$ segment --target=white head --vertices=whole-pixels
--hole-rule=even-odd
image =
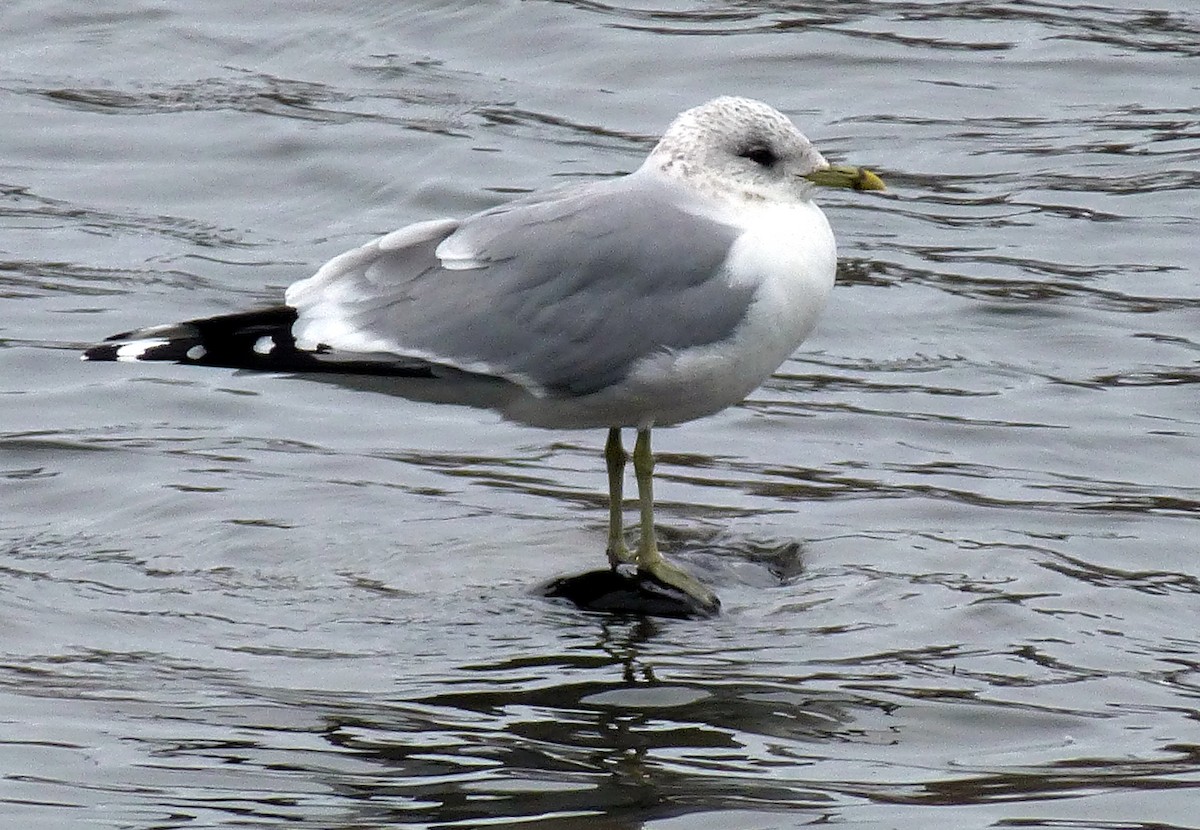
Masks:
[[[745,98],[724,96],[685,111],[674,119],[650,155],[648,162],[669,175],[706,189],[709,182],[724,191],[740,191],[748,198],[789,201],[808,197],[813,185],[803,176],[829,166],[825,159],[782,113],[761,102]]]
[[[792,202],[809,199],[814,185],[842,186],[857,189],[882,189],[882,183],[874,174],[851,167],[832,167],[785,115],[762,102],[740,97],[723,96],[681,113],[670,125],[644,164],[714,195],[737,196],[749,200]]]

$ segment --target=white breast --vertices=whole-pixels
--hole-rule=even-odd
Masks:
[[[668,397],[655,416],[655,423],[673,423],[707,415],[741,401],[775,371],[812,331],[833,287],[836,268],[836,248],[832,232],[823,213],[812,201],[765,208],[746,222],[749,227],[734,244],[726,264],[727,277],[734,286],[757,285],[754,300],[743,322],[726,341],[668,356],[652,358],[636,369],[632,379],[658,377],[659,388],[667,376],[676,394]]]
[[[776,356],[776,361],[766,373],[773,371],[812,331],[833,287],[836,270],[836,246],[832,231],[824,214],[814,202],[805,201],[786,205],[765,206],[749,215],[744,223],[746,230],[735,242],[725,265],[732,286],[757,285],[755,301],[737,335],[739,348],[749,353]]]

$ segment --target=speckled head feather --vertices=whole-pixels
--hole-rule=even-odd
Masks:
[[[804,176],[830,166],[825,159],[782,113],[764,103],[748,98],[724,96],[685,111],[675,118],[649,156],[646,163],[664,173],[715,195],[738,195],[744,198],[789,201],[808,197],[814,187]]]

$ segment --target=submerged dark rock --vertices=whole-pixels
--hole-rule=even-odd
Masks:
[[[718,599],[713,607],[700,602],[695,598],[643,571],[623,567],[618,569],[603,569],[555,579],[543,588],[544,595],[551,598],[566,599],[585,611],[678,619],[709,618],[717,615],[721,607]]]

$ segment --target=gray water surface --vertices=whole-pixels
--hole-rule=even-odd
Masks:
[[[1112,5],[1057,2],[618,5],[589,2],[192,4],[16,0],[0,13],[0,826],[27,828],[327,827],[774,828],[821,824],[867,827],[1196,828],[1200,785],[1200,272],[1200,14],[1185,0]],[[891,186],[887,194],[825,194],[842,255],[839,284],[817,334],[741,407],[656,435],[662,543],[718,588],[726,613],[712,622],[641,621],[585,614],[537,597],[538,584],[604,562],[603,434],[527,430],[485,413],[309,380],[159,365],[81,364],[77,349],[120,330],[269,303],[330,256],[410,221],[479,210],[520,192],[633,169],[674,113],[721,93],[754,95],[786,111],[829,157],[877,168]]]

